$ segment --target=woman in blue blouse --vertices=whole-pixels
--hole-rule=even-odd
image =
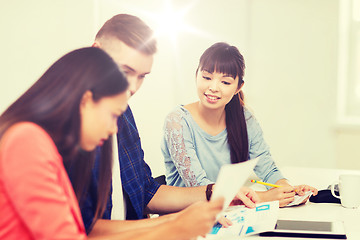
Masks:
[[[213,45],[205,51],[201,57],[196,74],[196,82],[199,101],[183,106],[178,106],[166,117],[164,127],[164,135],[161,148],[165,159],[166,173],[166,180],[169,185],[190,187],[210,184],[215,182],[220,168],[223,164],[236,163],[259,157],[259,161],[254,169],[255,173],[262,181],[284,186],[280,188],[273,188],[258,194],[263,201],[279,200],[280,206],[285,206],[294,200],[295,192],[301,196],[306,191],[311,190],[315,196],[318,190],[307,185],[291,186],[278,169],[273,160],[268,146],[264,140],[261,128],[252,113],[244,106],[242,88],[244,83],[243,79],[245,66],[243,57],[236,47],[228,45],[227,43],[220,42]]]

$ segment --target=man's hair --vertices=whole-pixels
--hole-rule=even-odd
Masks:
[[[153,36],[153,32],[151,28],[147,25],[139,18],[135,16],[126,14],[119,14],[114,16],[106,22],[98,32],[96,36],[96,40],[99,40],[112,37],[117,39],[123,42],[130,47],[136,49],[145,54],[152,55],[156,53],[157,49],[156,44],[156,40]]]

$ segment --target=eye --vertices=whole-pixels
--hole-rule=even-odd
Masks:
[[[145,79],[146,76],[145,75],[141,75],[137,78],[140,80]]]
[[[232,83],[225,81],[223,81],[221,82],[225,85],[230,85]]]
[[[211,80],[211,78],[203,75],[203,78],[206,80]]]

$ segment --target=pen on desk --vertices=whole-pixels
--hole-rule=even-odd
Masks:
[[[272,187],[277,187],[275,188],[282,187],[280,185],[276,185],[274,184],[263,182],[255,180],[252,179],[251,182],[260,184]]]

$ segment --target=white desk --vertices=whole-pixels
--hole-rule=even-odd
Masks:
[[[308,202],[307,204],[295,207],[281,208],[279,210],[279,219],[300,220],[312,220],[323,221],[340,220],[344,222],[346,234],[348,240],[360,240],[360,208],[356,209],[346,209],[339,204],[321,203],[314,203]],[[280,170],[288,178],[293,185],[306,184],[316,187],[320,190],[325,189],[336,180],[341,173],[360,173],[360,171],[339,170],[333,169],[321,169],[307,168],[285,167]],[[295,239],[299,240],[304,239],[310,239],[308,238],[296,238],[274,237],[260,237],[257,235],[253,236],[250,236],[246,238],[251,240],[260,239],[262,240],[267,239],[272,240],[277,239],[282,240]],[[259,184],[253,185],[249,184],[249,186],[259,191]],[[226,240],[241,239],[238,237],[232,237],[230,238],[226,238]],[[223,240],[225,238],[218,238]]]

